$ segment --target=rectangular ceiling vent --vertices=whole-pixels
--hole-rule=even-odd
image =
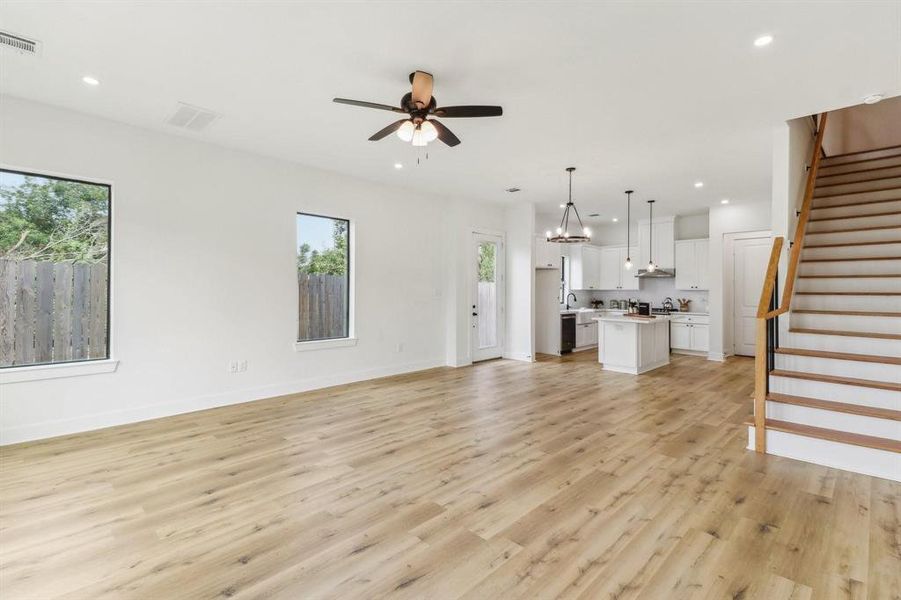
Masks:
[[[0,47],[16,51],[21,54],[33,56],[39,55],[40,51],[40,42],[7,32],[0,31]]]
[[[166,120],[166,124],[196,132],[200,132],[206,130],[210,125],[221,117],[221,115],[211,110],[195,106],[182,102],[178,102],[175,110]]]

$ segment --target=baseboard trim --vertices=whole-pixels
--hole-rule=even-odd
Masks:
[[[503,358],[512,360],[516,360],[526,362],[534,362],[534,358],[531,354],[519,353],[504,353]]]
[[[346,374],[325,376],[259,387],[194,397],[166,403],[95,414],[71,419],[48,421],[0,430],[0,446],[8,445],[91,431],[237,404],[310,391],[346,384],[447,366],[444,359],[431,360],[362,370]]]

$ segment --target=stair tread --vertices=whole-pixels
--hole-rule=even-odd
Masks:
[[[888,165],[890,166],[873,167],[831,174],[827,173],[822,173],[822,171],[818,171],[817,180],[844,176],[849,175],[856,175],[862,173],[867,173],[876,171],[880,171],[899,168],[900,165]],[[820,169],[825,169],[828,165],[821,165]],[[864,182],[869,180],[860,180]],[[893,157],[885,157],[889,159]]]
[[[850,385],[901,392],[901,383],[888,382],[839,376],[779,369],[775,369],[770,372],[770,376],[775,376],[789,378],[845,385]]]
[[[894,256],[880,257],[859,257],[837,258],[802,259],[800,263],[812,263],[835,262],[847,262],[879,260],[901,260],[901,256]]]
[[[901,410],[897,410],[866,406],[849,403],[826,400],[776,393],[767,394],[767,400],[780,403],[845,413],[897,421],[901,421]]]
[[[766,425],[767,429],[830,441],[892,452],[901,453],[901,441],[830,429],[771,419],[766,419]],[[753,426],[755,422],[751,421],[746,424]]]
[[[817,188],[832,187],[842,185],[850,185],[854,184],[888,180],[889,179],[896,179],[901,178],[901,175],[895,174],[897,175],[888,175],[880,177],[875,177],[870,179],[858,181],[850,182],[833,183],[821,184],[823,185],[817,184],[815,187]]]
[[[853,291],[830,292],[828,291],[796,291],[795,295],[826,295],[849,296],[901,296],[901,292],[887,292],[883,291],[879,292]]]
[[[877,226],[857,228],[840,229],[827,231],[810,231],[806,232],[806,236],[815,235],[856,232],[881,230],[898,229],[899,225],[888,225],[886,226]]]
[[[843,279],[850,278],[896,278],[901,277],[901,274],[856,274],[822,274],[802,275],[798,275],[798,278],[818,279],[839,278]]]
[[[810,211],[818,210],[822,210],[838,208],[843,208],[885,203],[890,202],[896,202],[901,201],[901,197],[896,198],[871,200],[861,202],[852,202],[840,204],[824,206],[812,206]],[[848,185],[846,184],[833,184],[836,185]]]
[[[894,150],[901,150],[901,143],[887,146],[862,150],[837,154],[823,157],[823,161],[837,158],[841,158],[849,156]]]
[[[804,333],[826,335],[832,335],[852,337],[862,337],[882,339],[897,339],[901,340],[901,334],[895,334],[872,332],[866,332],[839,330],[832,330],[809,328],[790,328],[789,331],[793,333]]]
[[[853,242],[837,243],[826,244],[804,245],[804,249],[817,248],[825,248],[848,247],[896,244],[901,244],[901,239],[896,240],[882,241]]]
[[[876,355],[851,353],[828,351],[789,347],[781,347],[774,349],[777,354],[804,356],[841,360],[880,363],[896,365],[901,365],[901,358]]]
[[[901,312],[881,311],[869,311],[847,310],[825,309],[792,309],[791,313],[812,314],[837,315],[854,316],[879,317],[901,317]]]
[[[889,212],[873,213],[869,213],[850,215],[846,215],[831,217],[813,218],[809,219],[809,222],[821,222],[837,220],[854,219],[862,218],[879,217],[901,215],[901,211],[887,211]]]

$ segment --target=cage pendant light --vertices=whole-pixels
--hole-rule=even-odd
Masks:
[[[590,230],[583,225],[579,213],[572,200],[572,175],[576,167],[569,167],[565,170],[569,173],[569,194],[560,225],[556,230],[556,235],[550,231],[546,232],[547,241],[558,243],[581,243],[590,242]],[[571,212],[573,213],[578,224],[578,230],[575,232],[570,232],[569,228]]]
[[[630,239],[630,226],[631,220],[630,216],[631,196],[634,190],[628,190],[624,192],[627,196],[627,217],[626,221],[627,235],[627,239],[626,252],[627,256],[623,267],[627,270],[631,270],[633,266],[630,255],[630,250],[631,246]]]

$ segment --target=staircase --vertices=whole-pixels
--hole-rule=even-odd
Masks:
[[[749,428],[749,448],[754,449],[759,444],[769,453],[899,481],[901,481],[901,146],[822,158],[814,167],[796,239],[800,244],[792,294],[790,281],[782,309],[776,308],[776,290],[768,307],[761,309],[766,325],[766,373],[755,409],[766,408],[754,423],[765,422],[765,436],[759,437],[753,424]],[[780,334],[767,318],[778,320],[788,318],[788,335]]]

